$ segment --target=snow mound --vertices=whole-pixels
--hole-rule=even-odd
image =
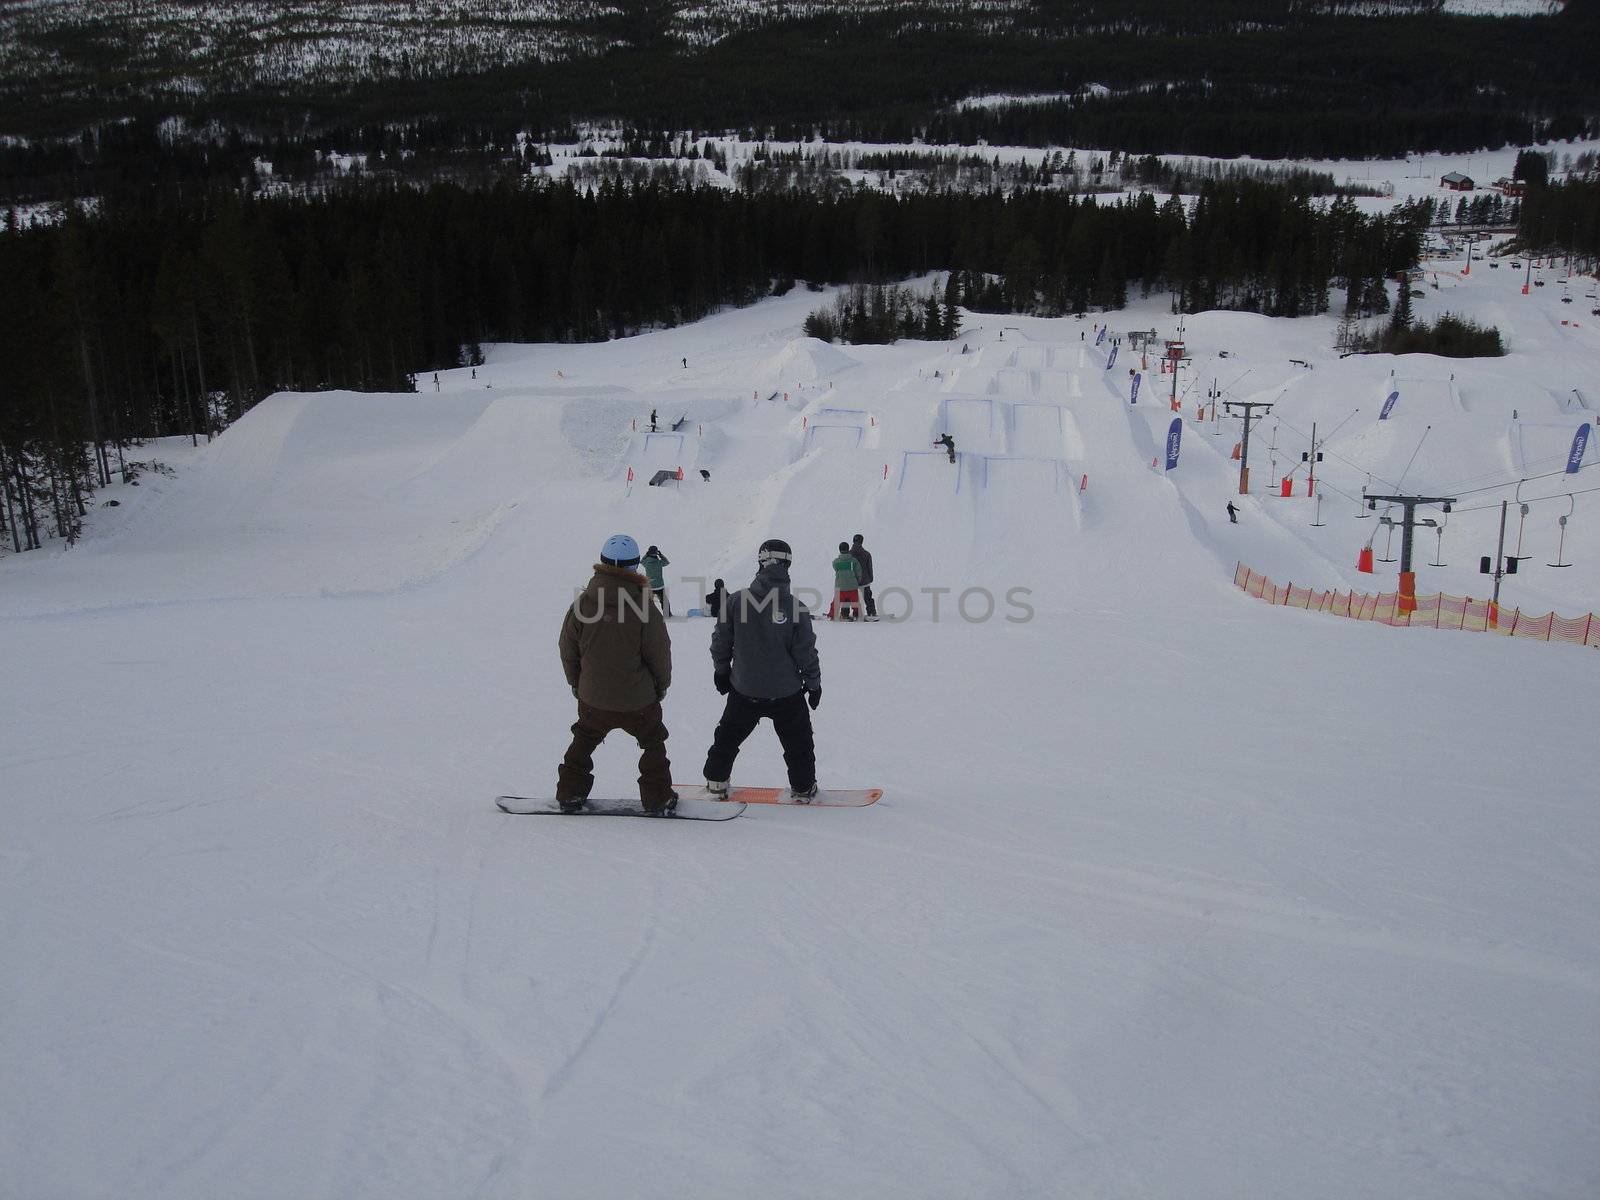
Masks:
[[[790,339],[778,352],[760,361],[755,368],[755,380],[770,386],[825,381],[859,365],[858,360],[829,343],[810,337]]]

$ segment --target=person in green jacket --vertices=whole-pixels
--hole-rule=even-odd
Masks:
[[[654,544],[648,548],[639,565],[647,577],[652,593],[659,604],[665,616],[670,617],[671,613],[664,582],[664,568],[671,563]]]
[[[860,616],[860,589],[861,571],[860,564],[850,552],[849,543],[840,542],[838,555],[832,562],[835,578],[836,600],[829,613],[836,613],[839,620],[858,620]]]

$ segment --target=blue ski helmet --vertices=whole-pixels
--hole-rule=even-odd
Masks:
[[[610,565],[624,567],[632,567],[638,565],[640,558],[639,547],[633,538],[625,534],[614,534],[606,540],[601,551],[601,562]]]

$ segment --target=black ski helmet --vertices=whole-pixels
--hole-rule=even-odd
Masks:
[[[787,565],[792,559],[792,550],[788,543],[779,539],[769,539],[762,543],[758,550],[758,565],[763,567],[775,562]]]

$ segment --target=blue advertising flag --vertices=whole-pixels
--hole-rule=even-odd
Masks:
[[[1103,344],[1107,335],[1108,327],[1101,327],[1097,334],[1095,345],[1098,346]]]
[[[1119,346],[1113,343],[1107,362],[1107,369],[1110,369],[1115,363]]]
[[[1393,408],[1399,398],[1399,394],[1398,390],[1392,390],[1388,396],[1381,410],[1379,418],[1380,421],[1388,419]]]
[[[1173,418],[1169,426],[1167,441],[1166,470],[1169,471],[1175,468],[1178,463],[1183,422],[1181,416]]]
[[[1577,430],[1570,451],[1565,473],[1576,473],[1580,468],[1585,454],[1587,441],[1591,431],[1591,425],[1586,422]]]
[[[1136,374],[1132,377],[1130,403],[1136,404],[1142,380],[1142,374]]]

